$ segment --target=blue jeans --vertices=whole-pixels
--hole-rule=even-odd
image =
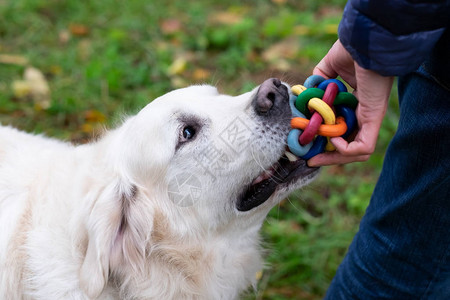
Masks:
[[[359,229],[326,295],[326,299],[450,299],[450,83],[450,49],[438,52],[448,57],[439,60],[435,54],[415,72],[399,78],[400,118],[398,130],[388,148],[381,174]],[[450,42],[447,37],[447,49]]]

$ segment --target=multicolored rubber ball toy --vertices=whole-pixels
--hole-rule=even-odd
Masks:
[[[307,160],[325,151],[332,151],[336,150],[330,141],[330,137],[340,137],[347,138],[353,131],[357,124],[355,110],[359,102],[354,95],[348,92],[346,86],[340,81],[336,79],[326,79],[318,75],[312,75],[305,80],[304,85],[296,85],[291,88],[294,95],[290,97],[290,105],[293,116],[291,123],[292,130],[288,134],[287,142],[290,152],[303,159]]]

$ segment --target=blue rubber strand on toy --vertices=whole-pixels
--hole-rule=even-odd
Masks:
[[[313,146],[312,142],[304,146],[300,145],[299,140],[300,133],[304,132],[298,129],[292,129],[289,133],[287,139],[287,143],[290,151],[295,155],[299,157],[300,157],[307,154]]]
[[[332,82],[336,83],[338,85],[339,91],[340,92],[347,92],[347,88],[346,87],[340,80],[334,79],[330,79],[323,81],[316,87],[323,90],[325,90],[328,84]]]
[[[313,145],[309,151],[303,156],[301,156],[302,159],[307,160],[323,152],[327,143],[327,138],[323,136],[317,136],[313,143]]]
[[[319,75],[310,75],[305,81],[303,85],[304,87],[308,88],[312,88],[317,86],[324,81],[325,81],[325,78]]]
[[[297,96],[293,95],[291,95],[289,101],[289,103],[292,114],[293,117],[297,117],[306,118],[304,114],[299,111],[295,106],[295,102],[297,98]]]
[[[336,109],[338,115],[343,116],[347,125],[347,131],[341,136],[344,138],[348,137],[353,131],[357,125],[357,121],[355,112],[350,108],[345,106],[337,106]]]

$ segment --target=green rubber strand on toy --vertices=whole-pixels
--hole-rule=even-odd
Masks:
[[[309,118],[310,117],[310,113],[308,108],[307,107],[308,101],[312,98],[318,98],[322,99],[324,94],[324,90],[316,88],[309,88],[304,91],[298,95],[295,105],[298,110]]]
[[[357,99],[352,93],[346,92],[339,92],[336,97],[334,101],[333,105],[337,106],[340,105],[344,105],[349,107],[355,110],[358,104],[358,100]],[[303,91],[302,95],[304,93]]]

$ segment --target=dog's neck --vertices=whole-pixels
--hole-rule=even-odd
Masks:
[[[250,285],[255,285],[256,272],[260,271],[261,265],[257,236],[231,240],[218,235],[208,233],[187,237],[182,237],[172,231],[170,221],[165,215],[158,212],[153,216],[153,226],[150,238],[146,247],[146,255],[139,269],[130,272],[130,263],[122,260],[119,264],[111,264],[113,280],[119,288],[122,295],[131,295],[138,290],[143,294],[135,295],[129,298],[181,299],[236,299],[242,291]],[[170,285],[171,289],[160,289]],[[133,273],[133,278],[127,277]]]
[[[81,241],[88,241],[85,258],[80,273],[80,284],[89,296],[94,297],[101,296],[114,290],[123,299],[195,299],[236,299],[242,291],[250,285],[255,286],[256,274],[262,267],[257,227],[237,232],[222,232],[225,230],[238,231],[233,227],[211,230],[202,230],[202,225],[197,223],[195,216],[186,221],[185,226],[175,228],[169,213],[173,208],[168,207],[158,199],[152,199],[151,188],[136,185],[127,178],[120,178],[114,170],[114,166],[108,161],[114,136],[109,136],[95,144],[80,148],[79,152],[89,152],[90,147],[101,147],[102,151],[93,151],[98,157],[92,157],[90,173],[86,175],[85,185],[90,185],[90,193],[85,195],[84,221],[87,228],[92,228]],[[109,178],[96,179],[95,172],[100,169],[103,174],[105,169],[109,169]],[[188,207],[182,213],[189,214]],[[106,248],[110,252],[101,252]],[[108,236],[107,232],[115,233]]]

